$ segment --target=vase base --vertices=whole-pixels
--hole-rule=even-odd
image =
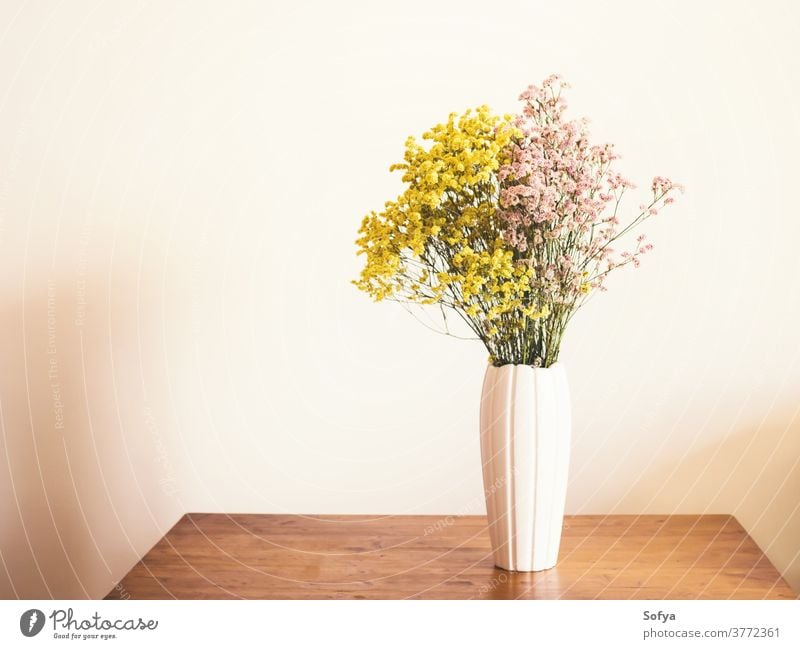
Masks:
[[[540,567],[511,567],[495,562],[495,567],[499,569],[503,570],[507,572],[526,573],[541,572],[549,570],[555,567],[556,563]]]

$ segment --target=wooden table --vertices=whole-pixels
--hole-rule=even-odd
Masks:
[[[393,598],[679,599],[795,599],[794,593],[736,520],[728,515],[622,516],[570,516],[566,517],[558,566],[540,573],[510,573],[494,568],[485,517],[475,516],[317,516],[186,514],[110,593],[107,599],[284,598]]]

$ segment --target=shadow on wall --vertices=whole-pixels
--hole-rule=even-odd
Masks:
[[[23,303],[4,305],[0,313],[0,424],[2,459],[0,463],[0,598],[95,598],[104,596],[182,513],[169,459],[171,446],[160,437],[153,410],[145,399],[135,305],[120,305],[110,298],[107,285],[90,286],[77,283],[48,281],[46,286],[30,292]],[[134,291],[116,291],[115,295],[134,295]],[[103,305],[89,313],[89,305]]]
[[[610,503],[607,510],[616,513],[698,513],[734,515],[790,585],[796,593],[800,593],[800,409],[796,403],[786,401],[774,405],[762,420],[735,429],[717,445],[700,445],[687,453],[676,452],[669,457],[662,457],[641,473],[640,477],[616,503]],[[675,502],[675,493],[685,493],[679,502]]]

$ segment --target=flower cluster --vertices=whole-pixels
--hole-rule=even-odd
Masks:
[[[378,300],[385,299],[447,306],[460,313],[478,336],[485,339],[498,335],[506,319],[514,320],[521,314],[536,318],[544,314],[534,299],[531,283],[533,271],[528,265],[519,263],[503,238],[497,223],[497,172],[506,160],[506,151],[516,133],[511,124],[511,117],[499,117],[483,106],[459,116],[451,113],[446,123],[437,125],[422,136],[432,144],[426,148],[412,138],[407,139],[404,162],[391,167],[402,171],[407,188],[397,200],[387,203],[383,212],[369,214],[363,221],[357,243],[360,253],[366,255],[366,264],[356,285]]]
[[[555,75],[546,79],[541,87],[531,86],[520,95],[524,107],[519,115],[498,117],[485,106],[458,116],[454,114],[422,136],[432,144],[426,148],[410,137],[407,141],[404,162],[391,167],[402,171],[407,190],[380,213],[373,212],[364,219],[357,244],[367,262],[356,285],[376,298],[439,305],[455,310],[487,347],[495,364],[518,363],[547,366],[556,361],[567,322],[591,292],[603,289],[609,271],[628,264],[638,266],[640,257],[653,247],[640,234],[633,249],[617,253],[611,244],[670,202],[679,186],[660,176],[652,180],[652,199],[622,228],[618,216],[622,195],[634,185],[611,168],[617,157],[611,145],[591,145],[586,120],[565,120],[566,102],[561,92],[569,86]]]

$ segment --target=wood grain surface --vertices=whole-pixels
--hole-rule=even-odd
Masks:
[[[625,516],[568,516],[565,520],[559,563],[554,569],[537,573],[509,573],[493,567],[485,516],[318,516],[186,514],[108,595],[107,599],[285,598],[346,599],[350,598],[491,599],[531,598],[536,599],[795,599],[795,595],[734,517],[723,515]]]

